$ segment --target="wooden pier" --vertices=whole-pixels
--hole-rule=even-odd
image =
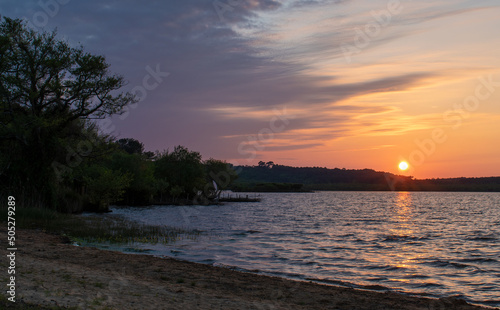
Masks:
[[[249,195],[238,195],[234,196],[229,194],[225,195],[222,195],[219,200],[219,202],[260,202],[261,200],[261,198],[256,196],[252,198],[253,197],[249,197]]]

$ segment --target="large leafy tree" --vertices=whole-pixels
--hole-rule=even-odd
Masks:
[[[138,154],[136,153],[130,154],[124,151],[118,151],[113,153],[109,161],[108,165],[112,170],[124,172],[128,173],[131,177],[131,182],[127,187],[122,198],[122,203],[129,205],[143,205],[150,204],[154,195],[157,190],[158,182],[154,177],[154,163],[146,158],[145,155]]]
[[[55,31],[51,33],[38,33],[28,28],[22,21],[5,18],[0,25],[0,49],[1,55],[0,64],[1,76],[0,85],[2,112],[9,116],[9,120],[16,121],[15,112],[20,112],[38,117],[50,117],[56,125],[63,126],[77,119],[89,119],[104,118],[112,114],[118,113],[128,104],[134,101],[134,97],[129,93],[113,94],[125,84],[123,77],[111,74],[103,56],[97,56],[85,52],[82,47],[76,48],[71,47],[68,43],[57,39]]]
[[[51,163],[67,151],[67,144],[95,119],[100,119],[121,112],[125,106],[136,101],[132,94],[116,92],[125,84],[123,77],[110,73],[108,64],[103,56],[93,55],[84,51],[82,47],[72,47],[66,42],[58,39],[56,32],[37,32],[29,28],[21,20],[4,18],[0,25],[0,159],[1,187],[25,196],[30,195],[38,201],[51,200],[50,193],[53,187],[57,187]]]
[[[155,175],[158,180],[167,180],[169,186],[168,188],[170,196],[175,197],[179,197],[192,198],[196,195],[198,191],[202,190],[205,184],[205,170],[202,161],[202,157],[199,152],[191,151],[182,146],[176,146],[173,152],[169,153],[168,151],[158,155],[158,157],[155,163]]]

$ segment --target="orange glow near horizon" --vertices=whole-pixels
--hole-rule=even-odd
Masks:
[[[284,132],[275,133],[274,140],[262,146],[256,158],[244,164],[254,164],[260,160],[272,160],[277,163],[296,167],[313,166],[332,168],[365,169],[410,175],[419,178],[483,177],[500,176],[500,146],[497,135],[500,125],[500,60],[495,53],[500,45],[500,38],[494,35],[494,29],[498,29],[500,22],[497,18],[500,8],[479,9],[468,7],[440,19],[425,20],[425,14],[429,8],[418,3],[406,3],[405,15],[415,14],[422,17],[422,22],[409,26],[388,27],[357,53],[350,55],[349,62],[341,55],[337,57],[325,56],[331,47],[333,55],[343,43],[354,44],[351,38],[329,45],[323,38],[335,38],[336,28],[301,27],[297,29],[295,23],[282,23],[271,40],[258,42],[270,49],[288,48],[292,42],[308,40],[306,44],[277,60],[304,64],[307,75],[312,78],[317,77],[318,85],[327,89],[320,96],[323,101],[312,109],[295,98],[288,105],[297,117]],[[377,8],[377,3],[366,2],[367,9],[345,3],[345,9],[352,12],[341,26],[344,33],[356,33],[348,25],[366,25],[374,22],[369,14],[363,14]],[[307,18],[317,19],[317,11],[298,19],[305,25],[310,25]],[[453,39],[449,33],[462,33],[467,38]],[[377,41],[387,36],[396,37],[384,43]],[[269,13],[269,19],[279,17]],[[325,24],[332,19],[320,19]],[[319,32],[318,40],[313,36]],[[332,93],[341,95],[328,97]]]
[[[263,9],[240,25],[237,21],[218,26],[231,28],[231,33],[241,39],[226,45],[209,45],[218,49],[216,53],[186,54],[200,58],[194,63],[190,57],[187,64],[195,78],[191,81],[182,74],[173,74],[165,90],[165,100],[175,100],[175,109],[167,109],[167,104],[156,114],[161,123],[158,127],[149,126],[158,136],[149,133],[147,138],[157,141],[150,149],[163,149],[180,144],[200,152],[204,158],[219,158],[238,165],[256,165],[261,161],[296,167],[317,167],[355,169],[367,169],[411,176],[417,179],[500,176],[500,144],[497,139],[500,127],[500,61],[498,54],[500,39],[496,32],[500,27],[500,4],[468,1],[462,2],[445,1],[442,5],[412,1],[402,3],[404,12],[383,25],[372,13],[387,9],[387,3],[361,0],[354,2],[315,1],[314,5],[298,6],[281,1],[271,10]],[[185,72],[184,67],[179,65],[176,72]],[[144,129],[147,122],[136,122]],[[180,96],[174,95],[178,87]]]

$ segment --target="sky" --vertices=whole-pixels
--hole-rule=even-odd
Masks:
[[[172,150],[177,144],[202,153],[204,160],[212,157],[240,165],[253,165],[262,160],[284,165],[356,169],[366,168],[422,178],[500,176],[500,35],[500,2],[491,0],[440,0],[436,1],[372,0],[203,0],[135,1],[57,0],[15,1],[0,0],[0,16],[25,19],[30,26],[41,31],[57,30],[59,37],[76,46],[81,45],[89,52],[105,56],[112,72],[123,75],[128,84],[121,90],[135,93],[140,100],[123,114],[101,122],[102,131],[120,138],[134,138],[143,142],[147,150]],[[407,161],[411,167],[406,171],[397,170],[400,161]]]

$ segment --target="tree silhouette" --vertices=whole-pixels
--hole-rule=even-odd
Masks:
[[[143,154],[144,150],[144,144],[139,141],[135,139],[129,138],[122,138],[124,139],[119,139],[117,142],[120,148],[121,149],[130,154]]]
[[[51,33],[43,32],[39,33],[29,28],[19,19],[4,18],[0,25],[0,152],[10,156],[0,155],[0,171],[2,178],[1,187],[7,186],[23,195],[32,195],[35,200],[51,199],[58,186],[56,182],[51,164],[57,157],[68,153],[68,140],[81,139],[82,131],[91,124],[91,120],[104,118],[113,114],[120,113],[125,106],[136,101],[135,97],[129,93],[116,93],[125,83],[123,77],[111,74],[103,56],[97,56],[84,52],[82,47],[74,48],[64,41],[56,39],[56,31]]]

